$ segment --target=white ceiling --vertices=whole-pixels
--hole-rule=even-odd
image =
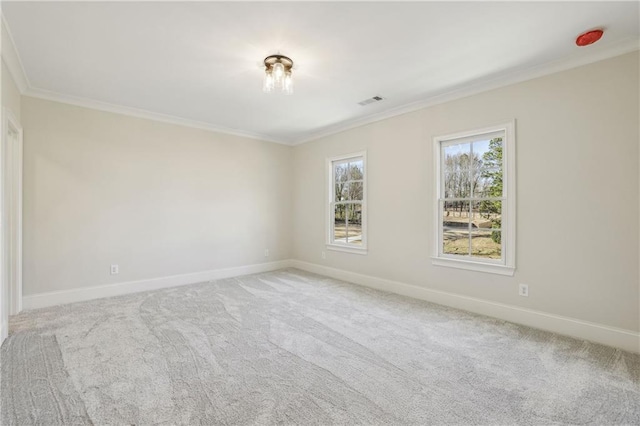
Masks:
[[[296,143],[400,110],[408,104],[420,104],[445,93],[467,90],[482,83],[506,81],[537,70],[587,62],[636,45],[639,37],[638,2],[493,3],[483,2],[340,3],[282,2],[275,3],[97,2],[3,2],[2,9],[24,69],[31,95],[58,93],[69,99],[84,99],[167,115],[238,133],[243,133],[286,143]],[[262,93],[262,58],[278,51],[294,59],[295,93],[291,96]],[[601,42],[586,48],[575,47],[574,40],[579,33],[599,26],[607,29]],[[362,107],[358,102],[377,94],[385,101]]]

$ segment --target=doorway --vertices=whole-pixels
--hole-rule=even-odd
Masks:
[[[2,183],[2,196],[0,200],[1,210],[0,220],[1,260],[0,268],[1,286],[0,314],[1,318],[0,341],[4,340],[8,335],[8,316],[18,314],[22,309],[22,194],[23,136],[22,128],[15,116],[9,109],[5,108],[2,111],[2,149],[0,155],[0,163]]]

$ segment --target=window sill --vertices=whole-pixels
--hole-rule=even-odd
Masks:
[[[496,264],[492,264],[472,261],[438,257],[432,257],[432,264],[436,266],[441,266],[473,271],[496,274],[509,276],[513,276],[515,272],[515,267]]]
[[[361,248],[342,246],[344,245],[330,244],[326,244],[326,246],[327,250],[336,251],[355,254],[362,255],[367,255],[368,251],[366,248]]]

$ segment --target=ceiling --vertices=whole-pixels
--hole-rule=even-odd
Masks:
[[[215,129],[286,143],[297,143],[418,106],[450,94],[459,94],[592,61],[637,48],[639,35],[638,2],[535,2],[449,2],[368,3],[302,2],[216,3],[194,2],[3,2],[2,9],[26,77],[28,94],[71,99],[156,114]],[[278,51],[294,59],[294,95],[262,94],[263,58]],[[578,49],[573,42],[579,33],[597,27],[606,28],[604,37],[595,45]],[[362,107],[357,103],[377,94],[385,100]]]

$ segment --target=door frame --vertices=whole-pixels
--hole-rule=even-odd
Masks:
[[[11,110],[3,107],[2,114],[2,181],[2,219],[4,226],[0,225],[0,229],[2,236],[2,278],[5,283],[8,300],[8,315],[18,314],[22,309],[23,290],[22,285],[22,203],[23,181],[23,130],[18,120]],[[8,331],[3,326],[3,334]]]

